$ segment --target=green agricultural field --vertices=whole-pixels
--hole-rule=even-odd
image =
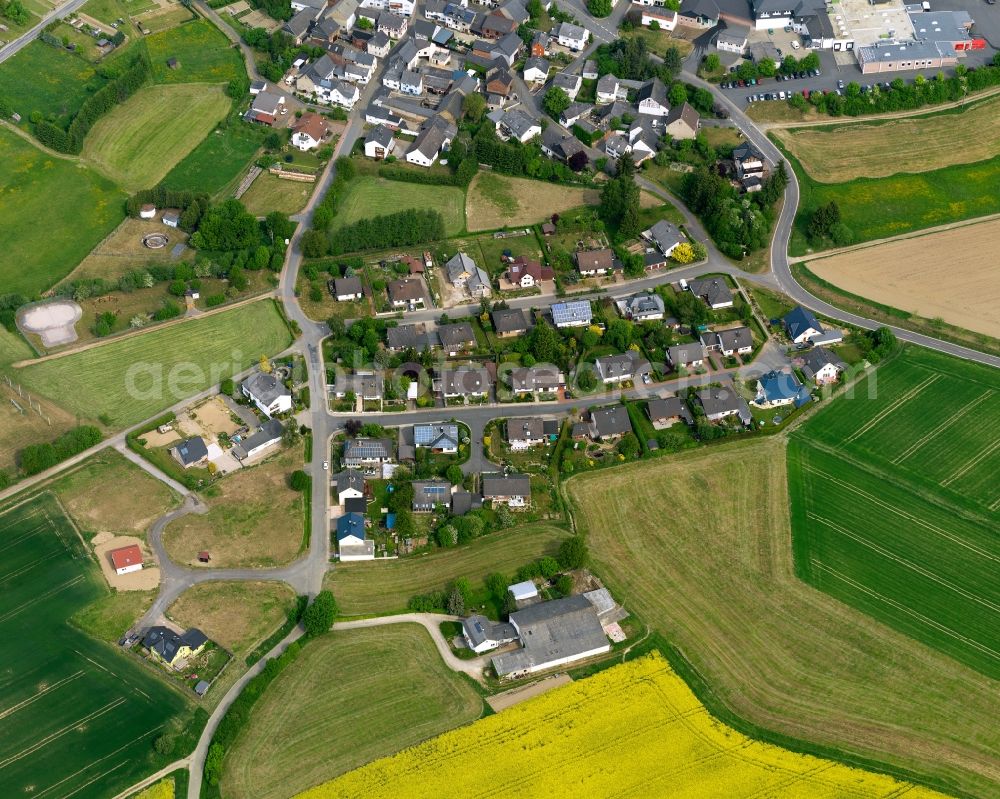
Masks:
[[[996,532],[1000,505],[1000,440],[994,434],[1000,422],[1000,376],[988,367],[953,360],[926,350],[910,348],[859,383],[853,395],[836,401],[795,431],[789,452],[789,476],[797,572],[805,580],[845,602],[995,678],[1000,677],[1000,586],[996,579],[1000,550]]]
[[[440,211],[444,219],[446,236],[459,234],[465,227],[464,207],[466,194],[458,187],[408,183],[367,176],[358,176],[349,185],[338,204],[338,210],[333,222],[334,229],[366,218],[393,213],[411,208],[418,209],[432,208]]]
[[[154,80],[158,83],[170,84],[189,83],[216,83],[223,84],[236,77],[246,77],[245,66],[239,49],[234,49],[228,39],[208,20],[199,19],[144,38],[147,45],[153,69]],[[179,65],[177,69],[170,69],[166,62],[172,58],[178,59]]]
[[[15,55],[0,65],[0,96],[9,101],[13,110],[22,116],[21,126],[28,130],[30,114],[37,111],[47,117],[52,116],[57,123],[66,126],[88,96],[105,83],[96,73],[93,65],[83,58],[39,41],[33,41]]]
[[[480,717],[484,704],[470,682],[446,668],[427,632],[417,625],[403,624],[388,627],[332,632],[306,647],[297,661],[277,678],[253,710],[253,724],[247,726],[226,757],[220,795],[260,799],[282,799],[378,758],[396,752]]]
[[[48,289],[68,275],[93,247],[121,222],[125,214],[125,195],[106,178],[75,161],[46,154],[10,131],[0,129],[0,221],[0,252],[4,253],[0,268],[0,284],[4,292],[18,292],[30,296]],[[60,220],[60,224],[48,224],[46,220]]]
[[[213,131],[166,175],[162,182],[168,188],[181,190],[204,191],[214,195],[232,183],[246,168],[261,146],[262,130],[236,119],[231,119]]]
[[[155,186],[180,161],[192,151],[227,113],[231,102],[220,87],[197,84],[147,86],[98,121],[85,140],[83,155],[129,191]]]
[[[467,545],[422,556],[375,563],[344,563],[328,572],[323,585],[336,595],[342,613],[346,616],[403,612],[409,599],[416,594],[442,590],[448,582],[460,577],[469,578],[474,590],[482,590],[485,578],[491,572],[513,573],[521,566],[545,555],[554,555],[562,539],[569,535],[568,531],[546,524],[532,524],[485,536]]]
[[[258,360],[261,355],[272,355],[285,349],[291,341],[291,336],[273,301],[264,300],[203,318],[189,320],[118,340],[87,350],[27,366],[17,372],[22,383],[44,396],[61,397],[67,409],[89,419],[103,418],[118,429],[139,422],[245,368]]]
[[[914,174],[903,173],[881,178],[861,178],[841,183],[820,183],[809,176],[794,157],[789,156],[800,185],[800,202],[789,246],[789,254],[795,256],[807,254],[808,246],[805,231],[813,211],[820,206],[835,200],[840,209],[842,221],[852,230],[855,242],[871,241],[948,223],[1000,212],[1000,193],[995,189],[1000,183],[1000,156],[970,164],[961,164]]]
[[[0,578],[0,657],[3,691],[0,701],[0,795],[97,799],[114,795],[172,760],[155,754],[152,743],[172,720],[190,715],[185,698],[131,659],[67,624],[68,619],[78,609],[109,595],[98,570],[53,496],[45,494],[0,516],[0,550],[3,554]]]
[[[283,179],[265,172],[257,177],[247,192],[241,197],[241,201],[250,213],[260,216],[265,216],[272,211],[278,211],[290,215],[298,213],[306,205],[317,184]]]

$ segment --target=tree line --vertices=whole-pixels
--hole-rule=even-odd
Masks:
[[[25,446],[18,454],[18,461],[21,471],[27,476],[40,473],[77,454],[99,443],[103,439],[99,429],[93,426],[79,426],[68,430],[51,443],[33,444]]]

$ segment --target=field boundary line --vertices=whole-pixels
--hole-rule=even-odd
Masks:
[[[0,770],[44,747],[53,741],[61,737],[80,725],[91,721],[113,710],[126,702],[126,698],[119,698],[94,711],[49,735],[18,753],[0,762]]]
[[[896,563],[900,564],[957,593],[972,601],[982,605],[1000,614],[1000,606],[984,598],[978,596],[913,563],[850,531],[825,518],[808,511],[807,516],[826,525],[834,530]]]
[[[32,696],[0,712],[0,720],[1,720],[36,701],[52,691],[81,676],[85,673],[82,669],[75,673],[41,689]]]
[[[859,591],[879,600],[925,624],[980,651],[996,660],[1000,661],[1000,654],[985,645],[971,639],[905,606],[866,587],[818,560],[814,558],[810,560],[814,566],[828,573]]]
[[[919,449],[932,438],[959,420],[976,407],[995,393],[991,390],[989,390],[982,395],[969,403],[944,422],[913,443],[910,447],[891,461],[895,465],[899,464]]]
[[[22,567],[6,574],[0,577],[0,585],[1,585],[16,577],[21,575],[49,559],[46,557],[41,557]]]
[[[940,378],[940,374],[935,373],[924,381],[908,391],[880,412],[852,434],[843,440],[843,444],[851,443],[865,433],[874,427],[890,414],[911,399],[915,398],[925,388]]]
[[[48,598],[72,586],[77,584],[85,579],[85,575],[82,574],[77,576],[57,587],[34,597],[30,600],[0,616],[0,623],[5,622],[17,615],[37,602]],[[0,763],[1,768],[3,763]]]
[[[972,459],[940,484],[943,486],[948,486],[957,479],[961,477],[1000,447],[1000,438]]]
[[[971,551],[991,561],[1000,562],[1000,556],[995,555],[938,527],[871,494],[851,484],[812,466],[804,465],[803,469],[820,476],[866,499],[876,505],[894,513]],[[1000,446],[999,440],[996,446]]]
[[[101,779],[116,770],[129,763],[127,759],[107,771],[100,774],[90,780],[79,786],[71,792],[64,795],[63,799],[68,799],[88,787],[95,782]]]
[[[44,523],[39,527],[35,528],[27,532],[22,534],[17,538],[12,541],[7,542],[6,546],[0,548],[0,553],[6,552],[8,550],[16,547],[22,543],[45,529],[46,525]],[[51,522],[47,518],[46,521]]]

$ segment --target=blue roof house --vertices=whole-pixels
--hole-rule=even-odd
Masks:
[[[364,516],[358,513],[347,513],[337,518],[336,529],[336,537],[340,561],[370,560],[374,558],[374,542],[366,538]]]
[[[763,408],[777,407],[791,404],[796,401],[802,391],[803,387],[794,374],[772,370],[759,378],[757,385],[757,395],[753,404]]]
[[[795,345],[807,342],[823,333],[823,328],[812,312],[798,305],[784,317],[782,321],[790,339]]]

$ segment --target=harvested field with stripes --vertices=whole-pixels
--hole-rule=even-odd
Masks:
[[[168,762],[154,752],[152,744],[170,722],[189,708],[181,695],[143,670],[137,663],[70,626],[68,620],[74,612],[108,593],[80,538],[52,495],[46,494],[0,515],[0,796],[45,799],[95,799],[112,796]]]
[[[1000,423],[1000,376],[992,369],[950,359],[925,350],[908,349],[859,384],[854,397],[837,400],[794,432],[789,448],[789,479],[797,574],[816,587],[993,678],[1000,679],[1000,544],[996,532],[1000,515],[1000,441],[995,433]]]

